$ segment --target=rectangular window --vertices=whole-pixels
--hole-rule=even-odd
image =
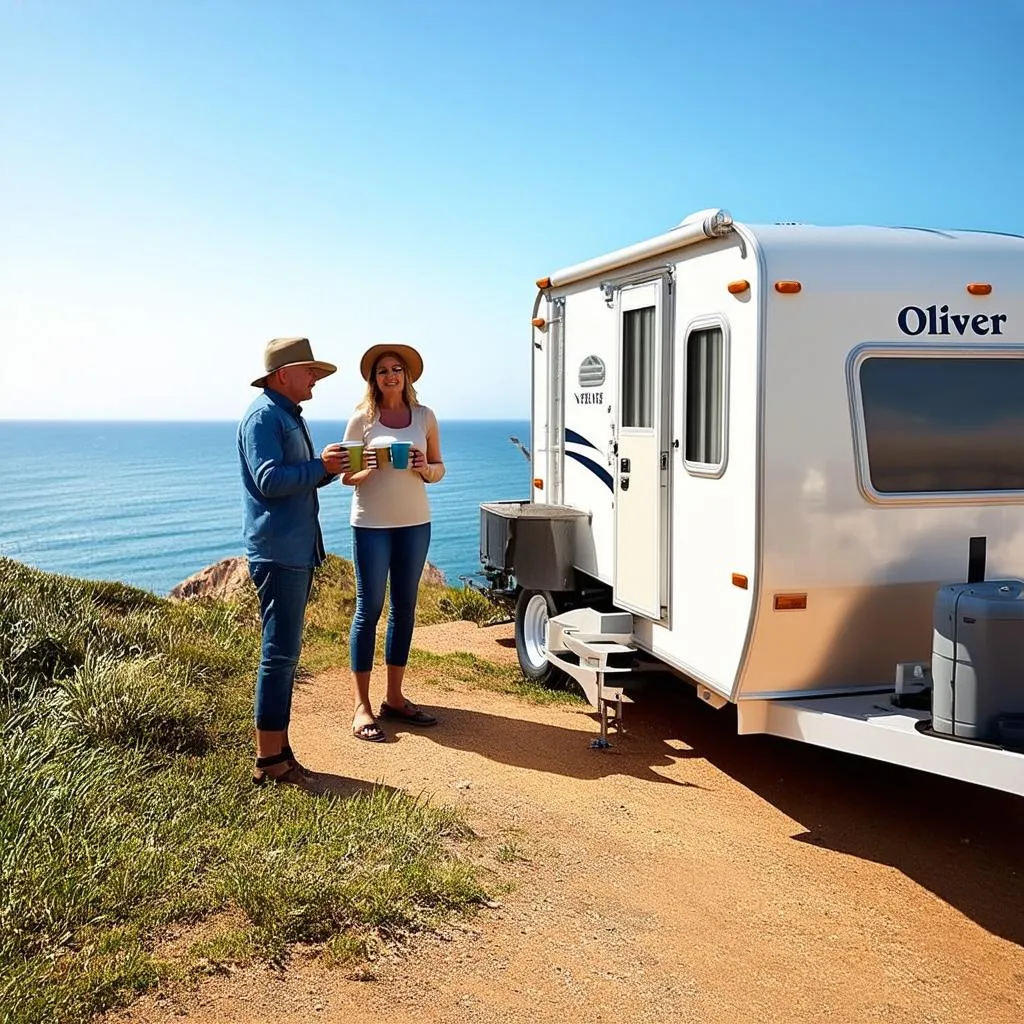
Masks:
[[[686,352],[686,416],[685,459],[688,463],[719,467],[723,461],[724,403],[725,399],[724,340],[722,327],[710,327],[692,331],[687,339]]]
[[[1024,359],[991,357],[898,356],[866,358],[859,372],[870,481],[876,492],[885,493],[969,492],[1024,490]]]
[[[634,428],[653,428],[655,306],[651,306],[623,312],[623,357],[621,426]]]

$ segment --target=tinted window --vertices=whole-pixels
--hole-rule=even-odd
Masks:
[[[996,491],[1024,489],[1024,359],[1012,358],[872,357],[862,363],[860,377],[871,484],[878,493]]]
[[[686,417],[685,458],[687,462],[708,465],[720,465],[723,457],[724,356],[723,332],[720,327],[693,331],[687,339],[686,362]]]
[[[628,311],[623,314],[623,363],[621,424],[625,427],[648,428],[653,426],[654,354],[655,306]]]

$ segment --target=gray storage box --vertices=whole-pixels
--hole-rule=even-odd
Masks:
[[[978,583],[949,585],[939,589],[934,606],[932,666],[933,684],[933,728],[937,733],[994,743],[1001,743],[1000,717],[1024,713],[1024,580],[999,580]]]
[[[498,570],[514,575],[518,584],[525,589],[565,591],[575,589],[574,568],[580,530],[589,530],[590,518],[589,513],[567,506],[515,501],[481,503],[480,536],[480,558],[485,569]]]

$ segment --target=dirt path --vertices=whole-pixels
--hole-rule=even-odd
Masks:
[[[712,711],[677,684],[654,687],[627,711],[627,732],[609,752],[588,749],[597,724],[585,711],[534,707],[514,698],[481,691],[410,684],[409,693],[444,719],[435,730],[397,732],[397,742],[375,745],[349,739],[347,683],[331,672],[297,693],[293,743],[312,768],[400,787],[462,805],[481,839],[473,853],[490,872],[491,888],[508,881],[512,887],[467,927],[418,942],[403,956],[378,964],[366,981],[302,960],[282,975],[256,970],[211,980],[180,1000],[143,1000],[118,1022],[281,1022],[557,1022],[870,1022],[1019,1024],[1024,1017],[1024,801],[771,738],[738,738],[730,710]],[[416,631],[419,646],[509,657],[508,630],[458,625]]]

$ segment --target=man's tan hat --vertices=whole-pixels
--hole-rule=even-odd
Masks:
[[[372,346],[362,355],[360,362],[360,371],[363,378],[368,381],[379,358],[384,354],[391,353],[396,354],[404,364],[407,376],[411,382],[416,382],[423,373],[423,359],[417,350],[408,345],[383,343]]]
[[[314,359],[309,340],[303,337],[274,338],[267,343],[264,356],[265,370],[264,375],[251,382],[253,387],[262,387],[268,375],[283,367],[303,365],[311,365],[319,371],[319,379],[335,373],[337,368],[334,364]]]

